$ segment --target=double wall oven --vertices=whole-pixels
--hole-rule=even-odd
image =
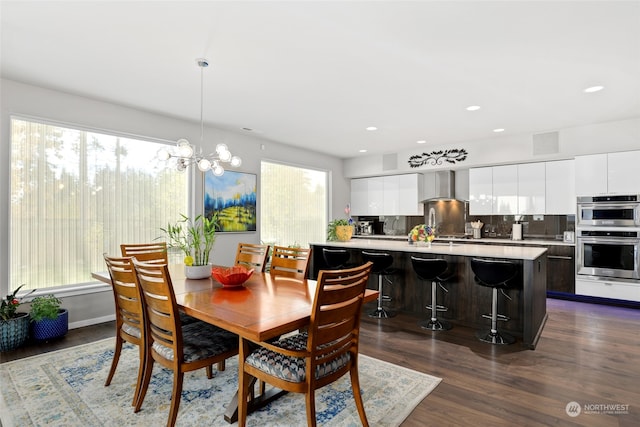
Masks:
[[[627,287],[633,286],[633,294],[640,294],[640,195],[611,195],[607,196],[579,197],[577,200],[576,237],[576,280],[601,281],[619,283]]]

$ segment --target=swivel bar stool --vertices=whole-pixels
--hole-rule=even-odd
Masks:
[[[445,277],[448,267],[447,261],[443,259],[428,259],[411,256],[411,260],[414,271],[421,280],[431,282],[431,304],[426,306],[431,312],[431,318],[427,320],[423,320],[417,323],[421,328],[434,331],[447,330],[452,328],[451,324],[444,320],[437,319],[437,312],[447,311],[449,309],[441,305],[437,305],[437,291],[438,285],[444,292],[449,292],[441,283],[451,278],[452,276]]]
[[[382,304],[385,297],[383,294],[383,279],[386,279],[389,283],[393,283],[386,277],[395,273],[397,269],[391,268],[393,257],[388,253],[382,253],[362,251],[362,257],[365,263],[371,261],[373,264],[370,274],[378,276],[378,292],[377,307],[375,311],[369,313],[369,317],[382,318],[387,318],[395,316],[395,313],[385,310]]]
[[[323,248],[322,250],[323,256],[325,263],[329,269],[333,270],[338,269],[342,269],[347,268],[347,263],[350,257],[350,255],[348,251],[344,249],[333,249]]]
[[[509,317],[497,314],[498,307],[497,294],[499,289],[508,299],[512,299],[503,292],[508,286],[507,282],[515,277],[517,273],[517,268],[514,262],[498,260],[490,260],[471,258],[471,268],[475,275],[476,281],[479,285],[492,288],[492,310],[491,315],[483,315],[483,317],[491,319],[491,329],[479,331],[476,334],[477,338],[484,342],[495,344],[511,344],[515,342],[515,338],[508,334],[497,330],[497,320],[509,321]]]

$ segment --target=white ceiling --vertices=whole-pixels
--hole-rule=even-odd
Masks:
[[[425,140],[432,146],[495,138],[494,128],[505,128],[503,135],[537,133],[575,126],[640,116],[640,1],[315,1],[204,1],[120,1],[1,1],[1,77],[200,122],[200,71],[194,59],[205,56],[211,64],[204,72],[204,113],[207,124],[242,133],[244,127],[264,138],[346,157],[357,157],[361,148],[371,154],[418,148],[416,140]],[[606,87],[600,92],[585,95],[583,88],[598,84]],[[464,110],[468,105],[482,106],[476,113]],[[365,131],[366,126],[378,126],[378,132]]]

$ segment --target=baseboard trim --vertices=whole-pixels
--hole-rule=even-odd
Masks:
[[[69,323],[69,329],[81,328],[82,327],[89,326],[102,323],[113,321],[115,320],[115,313],[110,315],[104,316],[96,318],[87,319],[75,322]]]

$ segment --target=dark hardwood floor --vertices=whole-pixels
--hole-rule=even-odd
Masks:
[[[361,353],[443,378],[442,382],[409,416],[402,426],[606,426],[639,426],[640,419],[640,310],[552,299],[547,299],[549,317],[538,346],[534,351],[522,349],[518,343],[508,346],[494,346],[477,341],[473,330],[456,326],[451,331],[434,333],[420,329],[416,324],[419,318],[403,315],[382,321],[363,316],[361,331]],[[113,322],[72,330],[61,340],[45,344],[30,344],[16,351],[0,353],[3,362],[96,340],[115,335]],[[567,415],[565,406],[574,401],[581,404],[582,413],[574,418]],[[608,415],[605,405],[613,405],[628,413]]]

